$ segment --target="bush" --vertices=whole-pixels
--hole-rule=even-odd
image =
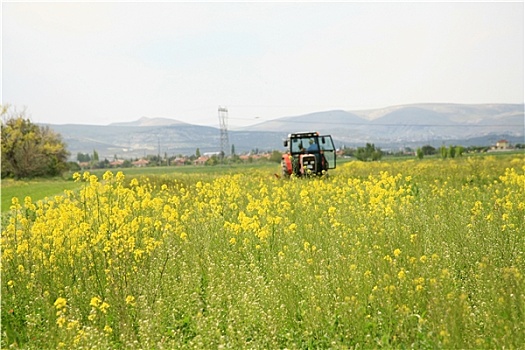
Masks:
[[[52,130],[48,127],[40,127],[33,123],[26,117],[24,112],[20,113],[10,110],[10,106],[1,106],[2,123],[1,134],[1,153],[2,157],[1,172],[2,178],[7,177],[22,178],[42,176],[54,176],[61,175],[67,168],[67,163],[68,153],[60,135]]]

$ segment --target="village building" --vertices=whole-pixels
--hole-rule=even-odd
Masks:
[[[109,163],[109,165],[112,167],[119,167],[123,165],[124,164],[124,160],[114,160]]]
[[[178,157],[174,159],[171,164],[175,166],[181,166],[185,165],[187,159],[182,157]]]
[[[205,165],[209,158],[208,156],[201,156],[194,161],[194,165]]]
[[[78,164],[81,169],[82,170],[89,169],[91,167],[91,163],[89,162],[78,162]]]
[[[499,150],[503,150],[508,149],[510,145],[508,141],[503,139],[498,141],[497,141],[495,149]]]
[[[132,162],[133,166],[140,167],[144,167],[148,165],[149,163],[149,161],[145,159],[139,159],[139,160]]]

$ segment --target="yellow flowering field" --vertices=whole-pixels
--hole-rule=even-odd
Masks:
[[[81,189],[35,203],[28,196],[21,204],[14,198],[10,211],[2,216],[1,292],[2,348],[15,347],[30,349],[105,349],[109,348],[164,349],[192,348],[196,349],[429,348],[523,348],[525,339],[525,165],[523,155],[439,160],[411,160],[370,163],[350,162],[339,167],[327,177],[283,180],[259,169],[217,176],[193,174],[128,178],[122,173],[107,172],[100,178],[89,173],[75,174],[75,180],[82,183]]]

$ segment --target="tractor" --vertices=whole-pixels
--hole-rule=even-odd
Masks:
[[[284,147],[288,150],[283,155],[281,160],[282,172],[283,177],[289,177],[292,175],[300,177],[316,175],[318,176],[327,174],[328,169],[334,169],[336,166],[336,151],[331,135],[325,135],[321,136],[318,132],[302,132],[289,134],[286,140],[284,140]]]

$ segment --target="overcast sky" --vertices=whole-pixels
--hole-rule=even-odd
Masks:
[[[49,3],[27,2],[2,2],[2,102],[25,110],[34,122],[61,124],[103,124],[136,120],[142,117],[165,117],[196,124],[218,126],[218,106],[227,106],[230,126],[252,124],[265,120],[333,109],[356,110],[426,102],[463,103],[524,103],[524,2],[419,2],[391,3],[345,2],[323,3],[297,2],[286,3],[268,2],[199,3],[165,2],[61,2]]]

